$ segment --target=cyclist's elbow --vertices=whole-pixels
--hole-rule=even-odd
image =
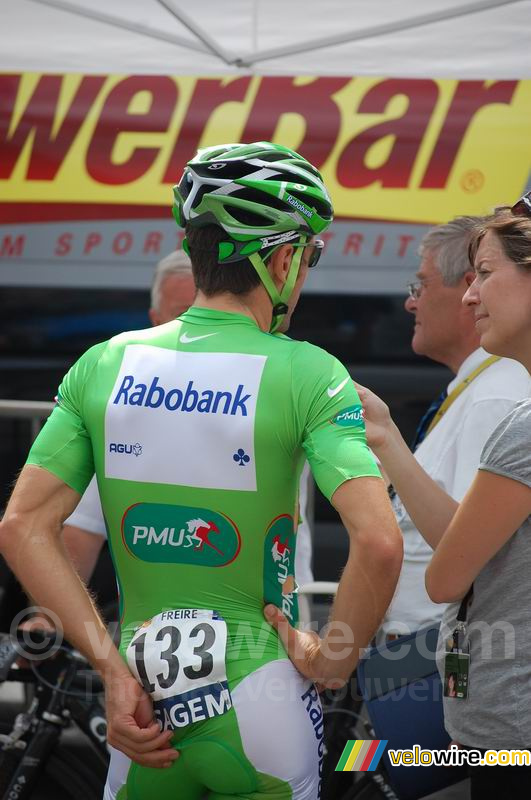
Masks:
[[[4,557],[7,560],[10,543],[12,543],[15,533],[14,529],[16,526],[16,520],[14,520],[12,515],[6,513],[4,517],[0,522],[0,555]]]
[[[15,548],[19,546],[21,532],[24,527],[24,519],[22,514],[15,512],[11,512],[8,510],[0,523],[0,553],[8,562]]]
[[[363,551],[369,559],[374,568],[387,574],[399,574],[401,568],[403,556],[403,540],[399,529],[394,522],[390,524],[381,526],[376,529],[370,528],[356,536],[358,552]]]
[[[382,536],[377,544],[375,556],[380,567],[391,573],[398,575],[401,569],[403,557],[403,539],[397,527],[396,531],[391,532],[387,535]]]

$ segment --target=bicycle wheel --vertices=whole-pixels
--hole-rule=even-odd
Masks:
[[[101,800],[106,777],[106,768],[98,758],[82,759],[78,757],[67,747],[58,747],[43,768],[43,773],[37,787],[32,794],[32,800],[86,800]],[[23,755],[23,751],[8,751],[0,755],[0,798],[4,796],[14,771]],[[0,723],[0,733],[9,733],[11,727],[5,723]]]
[[[385,800],[398,800],[396,793],[390,784],[385,769],[381,766],[374,772],[336,772],[335,768],[343,752],[345,745],[349,740],[370,739],[374,737],[371,725],[364,712],[363,703],[355,687],[351,686],[345,697],[332,694],[323,704],[325,735],[325,757],[323,767],[322,800]]]
[[[333,697],[329,701],[329,703],[323,702],[325,755],[323,764],[322,795],[323,800],[338,800],[351,790],[353,783],[359,779],[359,773],[347,773],[334,771],[348,740],[364,738],[368,738],[363,727],[363,722],[359,715],[361,704],[356,695],[348,695],[343,701]]]

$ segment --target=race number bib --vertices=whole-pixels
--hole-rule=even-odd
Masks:
[[[178,609],[165,611],[146,622],[137,629],[126,652],[127,661],[132,672],[153,699],[154,712],[163,730],[178,728],[225,713],[233,706],[226,676],[225,658],[227,639],[227,629],[225,621],[215,611],[198,609]]]

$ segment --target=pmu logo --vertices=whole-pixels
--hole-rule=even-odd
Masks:
[[[159,376],[154,376],[149,386],[145,383],[140,382],[136,383],[134,375],[125,375],[112,403],[116,405],[142,406],[146,408],[155,409],[164,406],[168,411],[189,413],[195,411],[199,413],[221,414],[235,416],[240,415],[244,417],[248,416],[247,403],[252,394],[245,394],[244,384],[238,384],[236,391],[228,390],[215,391],[207,388],[202,390],[194,386],[194,380],[189,380],[185,388],[173,387],[168,388],[161,385]]]
[[[294,576],[295,546],[295,538],[293,520],[292,515],[284,514],[273,519],[266,532],[264,544],[264,595],[266,603],[272,603],[281,609],[291,622],[296,625],[298,617],[297,605],[295,601],[295,590],[296,586]]]
[[[142,445],[137,442],[132,444],[117,443],[113,442],[109,444],[109,452],[122,454],[129,455],[133,454],[137,457],[142,454]]]
[[[140,503],[129,507],[123,517],[122,528],[122,535],[125,546],[133,555],[144,561],[154,563],[175,563],[215,567],[225,566],[233,561],[238,555],[241,544],[240,536],[237,526],[230,518],[223,514],[210,509],[163,504]]]
[[[363,429],[365,425],[364,418],[364,412],[362,406],[358,404],[347,407],[333,417],[330,421],[332,424],[344,427],[354,427]]]

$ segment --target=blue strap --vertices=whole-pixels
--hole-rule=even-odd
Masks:
[[[431,404],[421,419],[417,427],[414,438],[411,444],[411,449],[413,453],[424,439],[428,431],[431,422],[447,396],[447,390],[445,389],[441,393]]]

